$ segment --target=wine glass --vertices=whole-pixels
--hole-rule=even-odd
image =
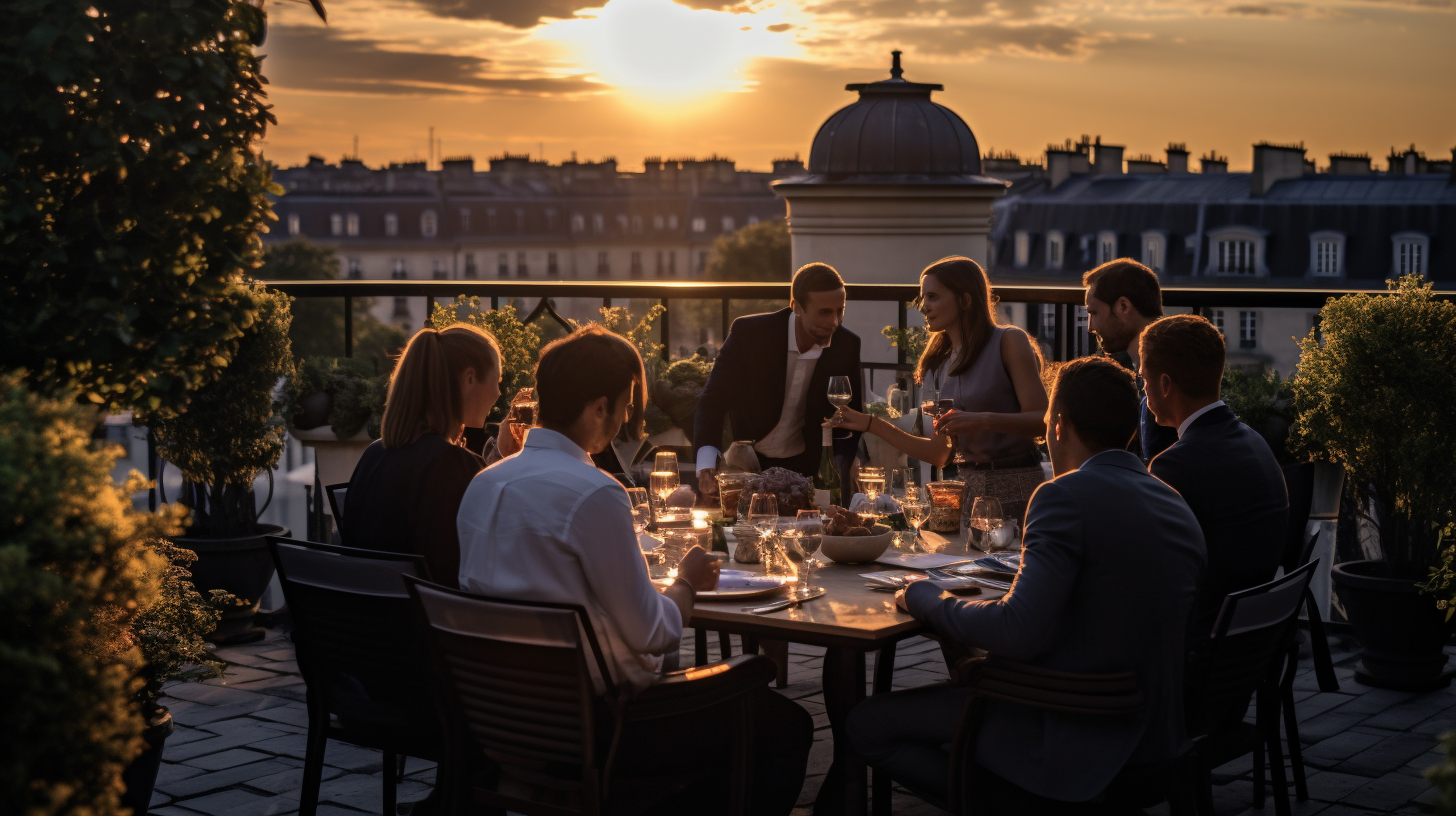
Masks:
[[[538,404],[533,387],[523,387],[516,393],[511,402],[509,414],[511,421],[511,431],[517,445],[521,445],[528,429],[535,426]]]
[[[631,487],[626,490],[632,512],[634,531],[640,536],[646,529],[651,519],[651,508],[650,499],[647,489],[639,487]]]
[[[859,478],[861,490],[872,505],[876,502],[880,494],[884,492],[886,485],[886,476],[884,468],[874,467],[861,467],[859,473]]]
[[[835,420],[840,420],[842,409],[849,404],[852,398],[852,390],[849,376],[831,376],[828,381],[827,394],[828,399],[836,408]]]
[[[939,393],[937,389],[929,385],[924,385],[922,391],[922,400],[920,406],[922,418],[922,423],[925,417],[930,417],[933,421],[938,415]]]
[[[898,502],[905,500],[908,493],[916,490],[916,476],[914,468],[908,467],[898,467],[892,469],[890,474],[889,489],[890,495]]]
[[[917,491],[914,495],[907,493],[906,499],[902,500],[901,505],[905,519],[912,529],[911,544],[912,553],[918,548],[918,542],[921,527],[928,517],[929,503],[922,498]]]
[[[824,532],[824,526],[821,512],[817,510],[802,510],[797,513],[795,524],[796,535],[793,540],[794,545],[801,551],[802,561],[797,563],[801,571],[801,579],[798,583],[796,591],[800,597],[808,597],[816,588],[813,581],[813,571],[817,565],[815,554],[820,546]],[[794,556],[790,554],[789,558],[793,561]]]
[[[994,497],[982,496],[975,499],[972,505],[967,526],[974,546],[983,551],[988,552],[995,548],[999,536],[995,534],[1003,525],[1005,521],[1000,501]]]
[[[668,472],[679,473],[679,468],[678,461],[676,452],[668,450],[658,450],[655,455],[653,472]]]
[[[665,509],[668,497],[680,486],[680,473],[675,469],[669,471],[654,470],[650,476],[650,487],[653,494],[658,500],[659,509]]]
[[[759,492],[751,495],[748,513],[748,522],[765,538],[774,532],[779,516],[776,493]]]

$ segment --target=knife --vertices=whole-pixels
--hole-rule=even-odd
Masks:
[[[827,590],[821,586],[812,594],[805,598],[793,597],[760,607],[743,607],[741,611],[753,614],[765,614],[792,607],[804,602],[823,596]]]

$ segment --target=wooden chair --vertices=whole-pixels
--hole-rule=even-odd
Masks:
[[[1290,814],[1279,728],[1282,686],[1293,683],[1288,659],[1294,645],[1299,605],[1304,601],[1316,563],[1309,563],[1269,583],[1227,595],[1209,641],[1189,665],[1185,694],[1189,731],[1194,735],[1198,754],[1200,812],[1212,814],[1211,769],[1252,751],[1254,757],[1254,808],[1262,808],[1264,799],[1266,750],[1278,816]],[[1256,719],[1251,729],[1244,722],[1251,696],[1255,699]],[[1285,718],[1294,718],[1291,691]],[[1292,750],[1297,750],[1297,731],[1291,734]]]
[[[293,616],[293,638],[300,670],[306,684],[309,724],[299,816],[312,816],[316,811],[327,740],[331,738],[384,752],[383,814],[394,816],[399,767],[407,755],[438,761],[443,740],[431,701],[430,679],[403,577],[427,575],[422,556],[363,550],[268,536],[280,582]]]
[[[437,701],[448,741],[441,771],[450,812],[464,813],[484,805],[531,816],[640,813],[706,777],[722,778],[731,813],[747,813],[748,767],[747,746],[753,725],[748,716],[746,694],[767,684],[774,676],[774,665],[764,657],[743,655],[723,662],[670,674],[635,696],[616,686],[585,610],[575,605],[536,603],[488,598],[416,580],[407,581],[435,668]],[[626,778],[614,773],[615,753],[625,727],[639,721],[678,716],[726,707],[729,729],[712,737],[732,745],[730,767],[719,768],[703,763],[700,772],[670,778]]]

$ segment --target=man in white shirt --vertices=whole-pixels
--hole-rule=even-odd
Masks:
[[[604,450],[627,421],[640,433],[646,390],[642,361],[631,343],[593,324],[552,343],[542,350],[536,373],[539,426],[528,431],[523,449],[478,473],[464,495],[457,520],[461,548],[459,586],[465,590],[499,598],[578,604],[586,609],[616,683],[641,690],[659,678],[663,655],[678,652],[683,627],[690,618],[696,593],[716,587],[719,563],[697,546],[683,556],[677,581],[660,593],[651,583],[633,525],[629,501],[621,484],[591,464],[590,455]],[[760,714],[750,755],[772,763],[756,775],[752,794],[755,812],[787,814],[798,795],[812,737],[812,718],[792,702],[763,687],[748,702]],[[670,776],[674,761],[705,761],[706,756],[678,751],[671,733],[702,728],[702,722],[665,719],[633,724],[622,737],[618,771]],[[692,809],[705,813],[701,801]]]
[[[835,411],[826,394],[830,376],[847,376],[851,384],[851,408],[863,410],[859,338],[842,326],[847,293],[840,275],[827,264],[813,263],[800,268],[792,280],[790,308],[767,314],[746,316],[735,320],[714,364],[713,371],[699,399],[694,428],[700,492],[716,493],[715,478],[725,416],[731,422],[733,439],[752,440],[762,468],[783,467],[813,478],[820,466],[823,421]],[[848,460],[858,443],[858,433],[834,439],[835,458]]]

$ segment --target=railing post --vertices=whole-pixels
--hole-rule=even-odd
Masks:
[[[347,295],[344,299],[344,357],[348,358],[352,358],[353,348],[353,298]]]
[[[490,299],[491,309],[494,311],[499,309],[499,297],[493,294]]]
[[[148,426],[146,430],[147,456],[148,477],[150,485],[148,493],[148,501],[149,511],[155,513],[158,508],[158,489],[157,482],[158,458],[155,447],[152,429]]]
[[[1064,362],[1066,359],[1064,329],[1064,319],[1066,304],[1058,303],[1054,305],[1054,316],[1053,359],[1057,362]]]
[[[724,297],[721,302],[721,336],[719,339],[719,345],[721,345],[728,335],[730,328],[730,299]]]
[[[905,301],[897,301],[898,317],[898,326],[900,333],[900,339],[897,343],[897,362],[900,364],[905,364],[907,360],[905,345],[906,345],[906,334],[908,327],[908,321],[907,306]]]
[[[668,310],[668,301],[665,297],[658,301],[664,310],[661,318],[662,322],[661,327],[661,343],[663,347],[661,354],[664,361],[671,360],[670,317],[670,313]]]
[[[612,307],[612,298],[608,297],[604,297],[602,300],[602,307],[609,309]]]

